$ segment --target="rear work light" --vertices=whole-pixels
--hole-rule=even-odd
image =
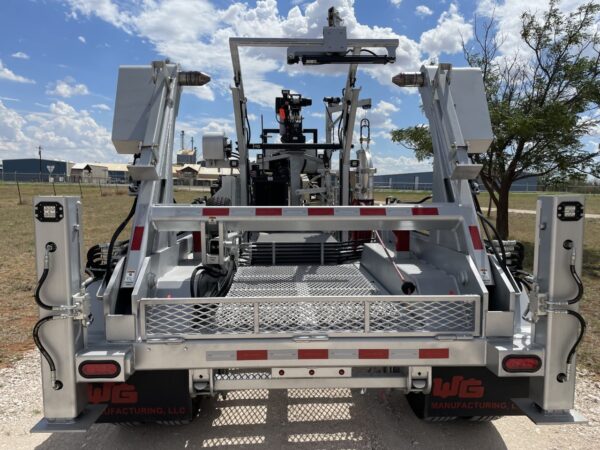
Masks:
[[[508,355],[503,359],[502,364],[503,369],[507,372],[513,373],[518,372],[537,372],[541,368],[542,364],[540,357],[533,355]]]
[[[84,361],[79,366],[79,372],[82,377],[91,379],[96,378],[115,378],[121,373],[121,367],[116,361]]]

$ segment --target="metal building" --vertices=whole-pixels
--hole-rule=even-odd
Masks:
[[[61,178],[66,179],[70,174],[73,163],[66,161],[53,160],[49,159],[29,158],[23,158],[19,159],[3,159],[3,169],[2,180],[7,181],[36,182],[43,181],[47,181],[51,178],[55,178],[57,182]]]

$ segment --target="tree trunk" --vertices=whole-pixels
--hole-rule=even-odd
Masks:
[[[496,228],[501,239],[507,239],[509,235],[509,203],[510,187],[510,183],[502,182],[500,188],[498,192],[498,200],[496,222]]]

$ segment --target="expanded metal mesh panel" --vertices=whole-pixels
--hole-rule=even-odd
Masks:
[[[439,300],[397,298],[388,301],[373,283],[353,264],[336,266],[261,266],[239,267],[227,297],[213,303],[198,303],[193,300],[178,301],[177,299],[145,302],[142,315],[146,337],[182,336],[188,338],[246,335],[270,336],[293,335],[311,333],[363,335],[368,332],[373,334],[474,333],[477,329],[477,297]]]
[[[374,332],[405,332],[409,331],[420,332],[475,332],[475,306],[474,302],[454,301],[431,301],[409,302],[383,302],[371,302],[370,311],[370,330]]]
[[[364,332],[364,302],[346,302],[328,301],[325,302],[264,303],[259,305],[259,314],[260,332],[267,333],[290,333],[313,332]]]
[[[355,265],[348,264],[336,266],[318,266],[314,265],[298,266],[254,266],[238,268],[231,288],[226,297],[284,297],[295,296],[299,297],[316,296],[368,296],[380,294],[377,287],[365,277]]]
[[[241,303],[182,304],[164,302],[166,303],[146,305],[145,314],[146,335],[150,337],[155,336],[183,335],[238,334],[249,334],[254,332],[254,326],[253,305]]]
[[[258,334],[263,335],[298,334],[314,332],[364,334],[366,330],[365,313],[366,302],[359,299],[349,299],[342,301],[301,301],[241,303],[181,304],[148,304],[145,309],[145,328],[147,337],[166,336],[177,336],[246,335],[255,334],[254,304],[258,309]],[[474,301],[375,301],[369,302],[369,333],[472,333],[476,331],[476,305]]]

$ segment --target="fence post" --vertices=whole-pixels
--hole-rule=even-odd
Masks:
[[[81,185],[81,181],[79,179],[78,182],[80,193],[81,198],[83,198],[83,194]]]
[[[53,180],[52,184],[53,188],[54,196],[56,196],[55,182]]]
[[[100,196],[102,197],[103,195],[101,184],[99,179],[98,181],[98,184],[100,192]]]
[[[21,193],[19,183],[15,176],[16,183],[17,185],[19,200],[19,205],[23,204],[21,196]]]

